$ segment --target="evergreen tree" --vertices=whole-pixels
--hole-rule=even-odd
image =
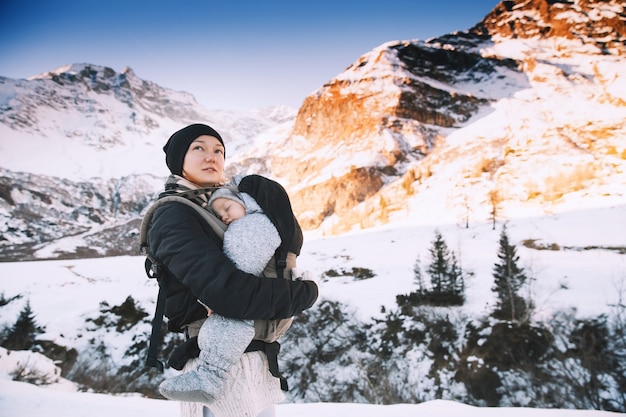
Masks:
[[[450,280],[450,292],[455,295],[460,295],[460,296],[464,294],[464,285],[463,272],[460,266],[458,265],[456,257],[454,253],[451,253],[451,261],[448,275]]]
[[[431,259],[427,272],[430,277],[431,283],[431,290],[425,294],[432,304],[437,305],[462,305],[464,301],[464,289],[463,272],[458,263],[455,255],[448,247],[440,232],[436,229],[435,234],[435,238],[429,251]]]
[[[415,261],[413,269],[414,273],[415,282],[417,286],[417,291],[416,291],[418,295],[424,294],[426,290],[423,279],[422,272],[421,261],[419,256],[418,256]]]
[[[526,283],[527,278],[523,269],[518,266],[519,256],[517,255],[515,246],[510,244],[505,225],[502,230],[499,244],[500,244],[498,256],[499,262],[494,265],[493,274],[495,281],[492,289],[496,294],[497,299],[495,308],[492,314],[494,318],[511,321],[522,322],[529,311],[529,306],[524,298],[519,295],[520,291]]]
[[[450,254],[447,246],[440,232],[436,229],[435,234],[435,239],[432,243],[432,246],[429,250],[431,258],[431,262],[428,268],[428,273],[431,279],[432,291],[435,294],[442,294],[445,289],[449,288],[448,275],[450,264],[449,265]]]
[[[2,346],[10,350],[27,350],[33,347],[37,334],[41,333],[41,329],[36,325],[34,313],[31,309],[29,301],[27,301],[25,306],[20,313],[18,318],[4,341],[3,341]]]

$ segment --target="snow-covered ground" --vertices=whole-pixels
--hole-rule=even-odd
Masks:
[[[394,307],[396,294],[411,292],[413,288],[413,267],[418,254],[425,265],[436,228],[440,231],[451,250],[456,251],[463,268],[472,275],[467,279],[467,314],[485,315],[492,300],[492,267],[496,261],[501,224],[493,231],[490,223],[476,224],[467,229],[458,225],[407,226],[402,224],[389,225],[383,228],[346,234],[338,237],[308,237],[298,265],[322,277],[326,271],[351,271],[353,267],[372,269],[375,277],[356,281],[351,276],[325,277],[321,283],[321,297],[343,301],[351,305],[361,319],[366,320],[379,314],[381,305]],[[510,241],[517,245],[520,263],[533,278],[533,294],[539,319],[559,309],[576,309],[578,316],[593,316],[610,311],[623,298],[626,287],[626,255],[612,248],[626,247],[626,205],[599,209],[575,211],[544,217],[511,219],[507,227]],[[1,307],[0,326],[11,326],[28,300],[38,324],[45,327],[46,333],[40,337],[80,350],[89,340],[80,334],[85,332],[85,318],[97,314],[100,303],[105,301],[110,306],[121,304],[130,295],[151,313],[157,292],[155,283],[144,275],[142,257],[125,256],[116,258],[0,263],[0,293],[6,299],[22,294],[21,298]],[[177,415],[177,404],[170,402],[141,398],[135,395],[114,396],[76,392],[71,383],[63,380],[46,388],[10,381],[9,375],[15,366],[18,352],[0,355],[0,416],[80,416],[115,415],[119,417],[148,413],[153,416]],[[501,415],[505,410],[476,408],[445,401],[435,401],[417,405],[309,404],[283,404],[278,407],[278,416],[366,416],[370,415],[401,416],[478,416]],[[593,411],[506,409],[508,416],[586,416],[608,414]],[[539,245],[557,245],[561,250],[538,250],[525,247],[520,242],[531,238]],[[120,344],[120,355],[130,342],[114,331],[108,338],[110,345]]]
[[[40,388],[31,384],[0,380],[0,414],[4,417],[126,417],[148,416],[155,417],[170,417],[178,415],[178,403],[170,401],[147,399],[136,396],[112,396],[100,394],[79,393]],[[511,417],[607,417],[618,413],[589,410],[554,410],[519,408],[479,408],[448,401],[438,400],[419,404],[378,405],[331,403],[281,404],[277,406],[277,417],[409,417],[498,417],[504,415]]]

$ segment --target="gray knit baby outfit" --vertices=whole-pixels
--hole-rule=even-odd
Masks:
[[[161,394],[167,398],[187,402],[199,402],[211,404],[222,395],[229,371],[235,363],[239,360],[255,334],[254,320],[235,320],[213,313],[203,323],[198,334],[198,345],[200,349],[200,365],[194,370],[163,381],[159,387]],[[225,188],[214,192],[209,202],[220,197],[230,198],[244,204],[246,215],[230,224],[224,234],[223,248],[224,252],[240,270],[259,276],[273,256],[281,242],[279,234],[276,228],[251,196]]]

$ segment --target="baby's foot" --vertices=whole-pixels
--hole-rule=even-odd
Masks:
[[[159,389],[160,393],[168,399],[186,402],[194,402],[211,403],[215,401],[222,393],[225,381],[220,375],[224,372],[214,369],[209,369],[201,365],[197,369],[165,380],[160,384]]]

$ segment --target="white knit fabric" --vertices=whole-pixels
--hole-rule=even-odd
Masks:
[[[242,355],[240,360],[230,371],[226,383],[224,395],[219,399],[210,405],[194,402],[181,402],[181,417],[203,417],[202,407],[208,407],[215,417],[255,417],[265,409],[284,400],[284,395],[280,387],[280,380],[270,373],[267,358],[263,352],[250,352]],[[184,373],[194,369],[201,363],[198,358],[187,362],[183,370]],[[191,337],[197,335],[200,323],[196,322],[188,328]]]

